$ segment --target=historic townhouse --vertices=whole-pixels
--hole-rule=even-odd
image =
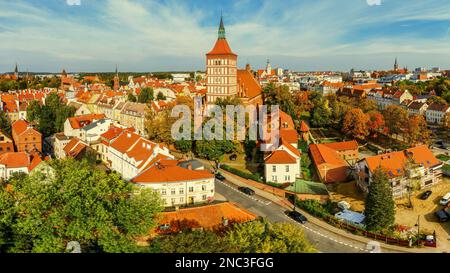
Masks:
[[[33,128],[27,121],[23,120],[18,120],[12,124],[12,135],[16,149],[19,152],[25,151],[28,152],[37,151],[42,152],[42,134],[38,131]]]

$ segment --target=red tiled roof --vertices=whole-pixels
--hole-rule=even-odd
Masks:
[[[205,170],[191,170],[180,167],[176,165],[178,161],[174,160],[161,160],[131,180],[132,182],[137,183],[163,183],[185,181],[191,181],[196,180],[209,179],[214,178],[214,175],[209,172]]]
[[[297,163],[297,160],[286,151],[282,150],[277,150],[273,152],[265,159],[265,164],[293,164]]]
[[[4,165],[8,168],[13,168],[28,167],[29,163],[29,158],[26,152],[8,152],[0,155],[0,164]]]
[[[280,129],[279,131],[280,139],[283,139],[288,142],[292,144],[297,144],[299,139],[299,137],[297,131],[294,129]]]
[[[69,120],[70,124],[73,129],[80,129],[96,120],[102,119],[106,117],[104,114],[86,114],[88,115],[83,115],[74,117],[70,117]]]
[[[216,42],[214,48],[206,55],[229,55],[238,56],[234,53],[233,53],[226,39],[218,39]]]
[[[262,94],[262,89],[258,82],[256,80],[251,72],[245,69],[243,70],[238,70],[237,73],[237,79],[239,88],[241,88],[247,98],[252,98],[256,97]]]
[[[112,142],[110,146],[118,151],[122,153],[126,153],[131,146],[142,137],[132,132],[126,131],[124,131]]]
[[[19,135],[26,131],[29,125],[29,123],[23,120],[18,120],[12,124],[12,131],[16,133],[15,134]]]
[[[160,225],[169,225],[169,230],[158,230],[157,233],[170,233],[179,232],[183,230],[195,228],[213,229],[219,227],[223,224],[223,220],[227,219],[229,224],[234,223],[239,223],[248,222],[257,219],[257,215],[238,206],[236,203],[226,202],[201,206],[198,207],[186,208],[171,212],[163,212],[162,218],[159,222]]]
[[[441,161],[436,158],[426,145],[414,147],[403,151],[394,152],[365,158],[365,160],[372,173],[379,167],[381,167],[388,172],[386,173],[391,177],[403,176],[405,169],[405,165],[410,157],[415,164],[422,164],[425,168],[429,168],[441,164]]]
[[[309,127],[306,123],[306,122],[302,120],[300,126],[300,131],[303,132],[309,132],[310,128]]]
[[[357,141],[353,140],[354,141],[341,142],[323,143],[322,145],[326,146],[332,149],[340,151],[347,150],[357,150],[359,147]]]

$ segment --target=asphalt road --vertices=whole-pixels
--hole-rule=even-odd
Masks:
[[[248,210],[273,222],[288,222],[296,224],[303,228],[308,239],[315,247],[318,251],[326,253],[367,253],[366,244],[339,236],[309,222],[303,225],[294,221],[285,215],[285,209],[279,205],[257,195],[249,196],[237,190],[236,186],[228,182],[223,182],[216,180],[215,184],[217,193],[225,197],[229,201],[237,203]]]

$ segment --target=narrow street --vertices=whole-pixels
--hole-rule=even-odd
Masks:
[[[294,223],[302,227],[308,239],[315,247],[318,251],[328,253],[363,253],[368,252],[366,249],[366,245],[360,242],[341,237],[331,232],[325,230],[309,222],[307,224],[303,225],[292,220],[285,215],[285,209],[279,205],[272,202],[258,195],[250,196],[244,194],[237,190],[235,186],[229,182],[223,182],[216,180],[215,184],[217,193],[223,196],[228,200],[238,204],[252,212],[273,222],[289,222]]]

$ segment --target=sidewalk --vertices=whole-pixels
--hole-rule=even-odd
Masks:
[[[220,171],[223,176],[230,182],[238,186],[243,186],[252,188],[256,194],[269,200],[287,209],[293,209],[293,206],[290,202],[283,198],[281,198],[272,194],[253,187],[245,183],[245,179],[226,171],[222,169]],[[298,208],[295,209],[302,212],[309,220],[309,222],[323,229],[348,239],[360,242],[366,244],[374,240],[373,239],[355,235],[345,230],[337,228],[311,215],[305,211]],[[397,252],[406,253],[440,253],[439,249],[431,248],[407,248],[383,243],[377,240],[382,248]]]

